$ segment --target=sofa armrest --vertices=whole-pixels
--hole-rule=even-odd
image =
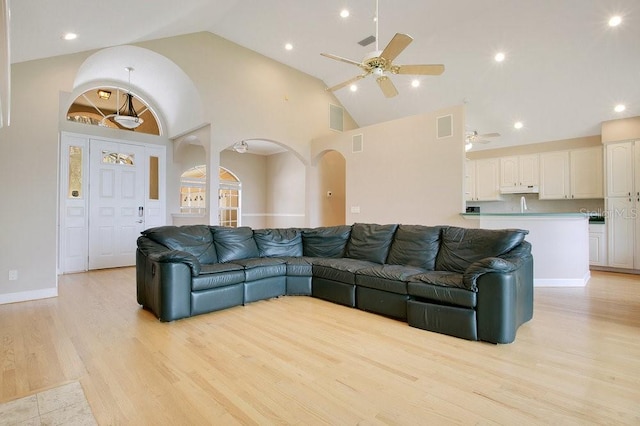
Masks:
[[[515,338],[516,331],[520,325],[533,318],[533,258],[530,254],[519,258],[517,264],[510,262],[518,267],[508,272],[487,272],[479,276],[477,280],[477,304],[476,308],[478,340],[496,343],[511,343]]]
[[[508,273],[519,269],[527,259],[531,257],[531,243],[524,241],[512,250],[498,257],[488,257],[475,262],[468,267],[463,274],[463,284],[468,290],[477,291],[477,281],[479,277],[485,274],[493,272],[502,273]]]
[[[148,257],[150,261],[161,263],[183,263],[189,266],[192,276],[198,276],[201,270],[201,265],[197,258],[191,254],[183,251],[175,250],[166,250],[168,251],[150,253]]]

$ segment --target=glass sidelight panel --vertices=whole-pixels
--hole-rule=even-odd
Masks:
[[[83,194],[82,193],[82,147],[74,146],[70,146],[68,154],[68,165],[69,169],[68,182],[68,198],[82,198]]]
[[[149,199],[154,200],[159,200],[159,158],[155,156],[149,156]]]

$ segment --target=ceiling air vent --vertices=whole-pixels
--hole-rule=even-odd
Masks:
[[[343,132],[343,108],[336,105],[330,104],[329,115],[329,127],[333,130]]]
[[[363,134],[357,134],[352,136],[352,153],[358,153],[363,152]]]
[[[453,136],[453,130],[452,115],[447,115],[443,116],[437,118],[437,139],[446,138]]]
[[[376,40],[375,36],[371,35],[358,42],[358,44],[364,47],[365,47],[371,44]]]

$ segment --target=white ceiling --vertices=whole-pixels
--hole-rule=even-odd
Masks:
[[[380,0],[379,22],[380,50],[398,31],[410,34],[415,41],[395,59],[396,64],[443,63],[447,70],[439,77],[422,77],[420,88],[411,88],[411,76],[391,76],[401,94],[389,100],[383,96],[372,77],[361,81],[357,93],[342,88],[336,95],[360,126],[466,103],[466,126],[481,133],[498,132],[503,136],[477,148],[486,149],[599,134],[601,121],[640,115],[640,0]],[[375,0],[156,0],[152,1],[138,0],[10,0],[12,63],[199,31],[209,31],[316,77],[332,86],[359,74],[358,67],[319,56],[323,52],[358,60],[373,50],[375,46],[361,47],[356,42],[375,33],[374,22]],[[623,23],[614,29],[606,23],[612,14],[623,15]],[[66,43],[59,36],[66,31],[78,32],[78,39]],[[498,50],[507,53],[506,61],[499,64],[492,60]],[[346,7],[352,12],[348,19],[339,18],[339,11]],[[620,102],[628,108],[622,113],[614,113],[613,108]],[[524,123],[524,129],[516,131],[512,125],[518,119]],[[283,47],[289,41],[294,49],[286,52]]]

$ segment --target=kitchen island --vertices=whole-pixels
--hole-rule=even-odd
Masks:
[[[540,213],[527,212],[523,213],[462,213],[464,219],[480,221],[477,227],[487,229],[500,229],[515,228],[529,230],[526,240],[532,244],[532,253],[534,261],[534,286],[561,287],[572,287],[585,286],[590,277],[589,262],[589,239],[588,216],[582,213]]]

